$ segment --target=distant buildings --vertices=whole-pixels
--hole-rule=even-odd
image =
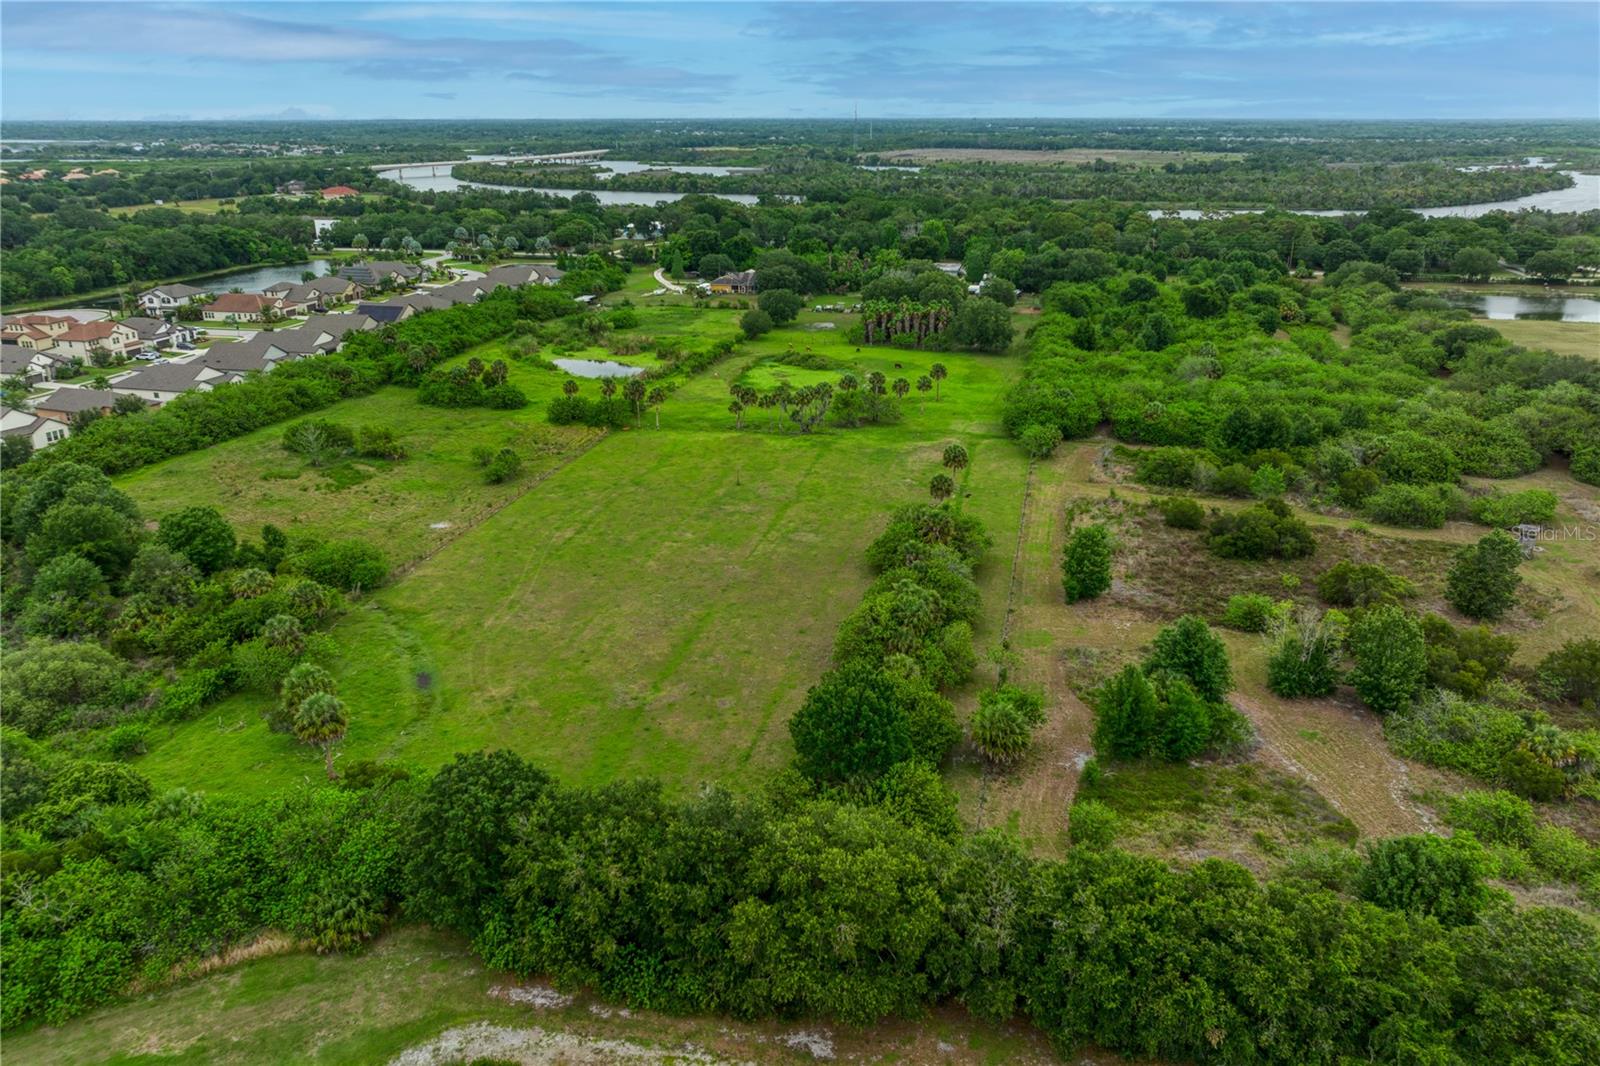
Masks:
[[[755,291],[755,270],[745,270],[722,275],[711,281],[708,286],[711,293],[716,294],[747,294]]]

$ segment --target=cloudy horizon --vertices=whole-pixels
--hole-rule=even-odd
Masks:
[[[467,3],[113,3],[7,0],[0,4],[0,119],[71,120],[758,118],[897,118],[1533,119],[1600,118],[1600,5],[1589,3],[761,3],[708,5]]]

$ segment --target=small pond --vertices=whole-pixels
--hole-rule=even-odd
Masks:
[[[1600,323],[1600,299],[1587,297],[1485,294],[1458,291],[1441,294],[1453,306],[1468,309],[1477,317],[1493,320],[1538,320]]]
[[[607,360],[598,360],[563,358],[556,358],[550,361],[560,369],[576,377],[595,378],[632,377],[644,373],[644,368]]]

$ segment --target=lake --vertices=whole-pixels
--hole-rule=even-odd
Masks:
[[[554,188],[530,188],[460,180],[447,173],[433,173],[436,168],[424,167],[403,168],[385,172],[382,176],[422,191],[450,192],[468,188],[517,192],[536,192],[569,198],[580,192],[590,192],[600,203],[612,206],[648,206],[664,202],[674,202],[690,194],[670,192],[592,190],[578,190]],[[719,176],[750,172],[758,168],[669,164],[658,164],[627,160],[596,160],[593,165],[607,173],[626,174],[652,170],[668,170],[680,173]],[[757,204],[758,196],[748,194],[716,194],[718,198],[749,205]],[[512,157],[475,155],[467,157],[476,162],[506,162]]]
[[[576,377],[597,378],[632,377],[644,373],[645,368],[620,363],[615,361],[562,358],[555,358],[550,361],[560,369]]]
[[[1458,291],[1451,291],[1440,295],[1453,306],[1470,310],[1475,317],[1497,320],[1537,320],[1600,323],[1600,299],[1585,297],[1483,294]]]

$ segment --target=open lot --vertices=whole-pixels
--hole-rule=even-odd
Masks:
[[[998,547],[982,574],[992,623],[978,633],[980,646],[996,639],[1008,570],[1004,545],[1016,527],[1026,463],[996,422],[999,396],[1017,370],[1015,358],[856,349],[835,332],[778,331],[683,385],[661,410],[661,427],[615,432],[483,522],[467,528],[402,579],[356,606],[334,630],[341,694],[352,710],[345,759],[390,758],[431,768],[459,751],[502,746],[518,750],[574,784],[651,774],[683,789],[710,780],[744,787],[760,782],[788,759],[787,719],[827,664],[837,623],[856,603],[871,577],[861,556],[894,505],[923,499],[945,443],[961,439],[973,454],[962,501],[994,531]],[[853,367],[915,378],[936,360],[951,368],[940,402],[913,392],[900,424],[801,435],[768,429],[759,417],[735,433],[727,395],[728,383],[763,356],[783,356],[793,345]],[[297,781],[314,767],[312,752],[260,722],[261,697],[237,696],[161,738],[138,765],[159,782],[222,791],[257,791]],[[454,492],[472,473],[453,475],[468,447],[439,444],[447,485],[390,485],[393,525],[375,527],[365,508],[329,506],[319,520],[349,531],[412,528],[429,513],[463,513]],[[278,459],[271,440],[214,448],[210,459],[251,487]],[[131,485],[147,508],[209,478],[198,458],[181,476],[149,471]],[[734,313],[668,307],[652,313],[650,332],[663,336],[679,316],[684,330],[725,328]],[[518,365],[512,377],[532,395],[552,395],[565,375]],[[543,405],[520,412],[481,412],[487,435],[538,418]],[[271,487],[253,505],[260,516],[311,493]],[[426,551],[426,529],[405,542]],[[354,421],[339,405],[325,417]]]
[[[1588,322],[1531,320],[1526,319],[1508,320],[1476,319],[1478,323],[1494,328],[1510,341],[1531,349],[1547,349],[1563,354],[1579,355],[1600,361],[1600,323]]]

